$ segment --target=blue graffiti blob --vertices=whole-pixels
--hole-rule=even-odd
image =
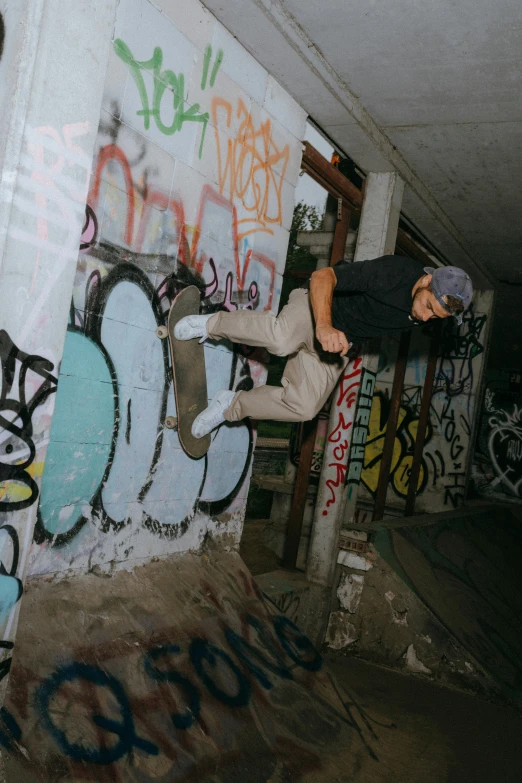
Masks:
[[[0,746],[9,751],[13,749],[13,745],[20,742],[22,734],[19,726],[16,720],[7,708],[1,706],[0,711]]]
[[[13,607],[18,601],[22,593],[22,585],[19,579],[15,577],[5,575],[0,572],[0,623],[4,623]]]
[[[179,655],[180,649],[176,644],[157,646],[148,651],[144,660],[144,667],[147,674],[154,680],[158,682],[166,682],[177,685],[184,691],[188,698],[189,705],[183,713],[172,713],[171,718],[175,727],[183,730],[191,727],[200,714],[201,704],[198,690],[188,679],[175,670],[168,668],[159,668],[157,664],[162,658],[166,658],[171,655]]]
[[[251,644],[238,634],[228,627],[225,631],[225,636],[228,642],[240,660],[248,669],[262,687],[268,690],[272,688],[273,684],[264,671],[253,659],[260,663],[263,667],[277,676],[284,679],[292,679],[292,675],[277,652],[275,646],[269,638],[263,625],[254,615],[248,615],[245,620],[256,631],[257,637],[265,649],[269,651],[275,662],[266,658],[259,648]]]
[[[42,682],[35,693],[35,704],[44,726],[64,754],[76,760],[99,764],[110,764],[116,762],[135,748],[154,756],[159,755],[159,749],[155,744],[136,735],[130,703],[121,683],[114,677],[97,667],[82,663],[72,663],[61,667]],[[122,718],[118,721],[95,713],[91,715],[93,724],[116,736],[117,740],[113,745],[109,745],[101,737],[98,746],[90,746],[70,741],[65,731],[58,726],[53,717],[52,702],[62,686],[78,680],[84,680],[91,684],[108,690],[117,704]]]
[[[194,638],[190,644],[189,653],[191,661],[197,674],[210,693],[217,699],[230,707],[243,707],[249,703],[251,695],[250,684],[239,668],[227,654],[218,647],[201,638]],[[205,662],[215,669],[218,665],[218,659],[224,664],[237,682],[237,692],[232,694],[222,689],[219,685],[206,670]],[[221,678],[225,679],[224,673],[221,671]]]
[[[101,483],[111,454],[115,421],[115,394],[113,372],[108,358],[102,348],[81,332],[70,328],[67,333],[57,390],[55,412],[51,429],[51,437],[46,457],[45,474],[41,492],[40,511],[44,530],[50,535],[61,535],[69,533],[81,521],[85,505],[90,503]]]
[[[322,665],[322,657],[315,649],[310,641],[289,618],[282,615],[274,618],[273,623],[276,634],[282,646],[291,659],[297,664],[308,671],[318,671]]]
[[[19,546],[18,535],[14,527],[10,525],[3,525],[0,529],[0,623],[4,623],[7,619],[11,610],[21,597],[23,590],[22,581],[15,576],[18,565],[19,557]]]

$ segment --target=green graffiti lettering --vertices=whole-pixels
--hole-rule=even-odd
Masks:
[[[205,49],[203,64],[203,70],[201,84],[201,88],[202,90],[206,89],[208,73],[212,54],[212,47],[209,43]],[[223,50],[219,49],[217,53],[215,62],[210,77],[209,86],[213,87],[220,67],[223,60]]]
[[[150,128],[151,116],[161,133],[169,136],[181,131],[185,123],[202,123],[203,127],[199,149],[199,157],[201,158],[209,116],[209,112],[202,112],[198,103],[194,103],[190,107],[186,107],[184,100],[185,84],[184,74],[177,75],[170,69],[162,70],[163,60],[163,53],[160,47],[155,47],[152,57],[146,61],[137,61],[126,43],[118,38],[114,43],[115,52],[129,68],[139,93],[142,109],[136,113],[143,118],[145,131]],[[172,104],[174,115],[171,124],[165,124],[161,115],[161,105],[166,90],[172,93]],[[205,89],[212,53],[212,49],[210,45],[206,47],[203,66],[202,89]],[[219,49],[211,74],[209,83],[212,87],[223,58],[223,52]],[[153,78],[153,84],[152,107],[143,75],[144,71],[152,72]]]

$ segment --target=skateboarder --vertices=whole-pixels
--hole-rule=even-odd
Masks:
[[[377,259],[352,263],[344,262],[313,272],[309,287],[294,290],[278,317],[268,311],[258,313],[247,310],[188,316],[179,321],[174,332],[177,339],[184,340],[195,338],[225,339],[255,347],[263,347],[276,356],[288,356],[281,387],[265,385],[248,391],[221,390],[193,422],[192,433],[197,439],[203,437],[225,421],[235,422],[247,417],[295,422],[312,419],[326,402],[349,359],[347,355],[352,343],[409,329],[432,319],[453,316],[462,324],[462,314],[472,301],[473,289],[469,276],[459,267],[430,268],[411,258],[389,255]]]

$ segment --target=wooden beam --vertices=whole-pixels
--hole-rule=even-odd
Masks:
[[[334,197],[341,198],[354,208],[356,211],[360,211],[362,204],[362,195],[360,190],[355,186],[336,168],[310,144],[305,141],[302,163],[303,170],[324,188],[330,192]]]

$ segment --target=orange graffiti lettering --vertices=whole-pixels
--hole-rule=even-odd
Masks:
[[[215,129],[217,151],[218,181],[220,192],[227,195],[231,202],[237,201],[249,215],[238,220],[238,240],[256,232],[265,232],[273,235],[272,225],[282,225],[282,189],[290,153],[288,144],[279,150],[272,136],[271,120],[267,119],[256,128],[251,116],[242,99],[238,100],[236,115],[241,122],[235,139],[230,137],[220,127],[220,121],[224,117],[226,128],[231,128],[233,113],[232,104],[224,99],[217,97],[212,100],[212,119]]]

